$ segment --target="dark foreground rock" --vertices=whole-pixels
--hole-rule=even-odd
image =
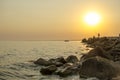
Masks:
[[[40,72],[42,73],[40,74],[46,75],[50,75],[54,73],[57,69],[58,68],[54,65],[52,65],[48,66],[43,68],[41,68]]]
[[[117,75],[117,72],[115,68],[111,65],[109,61],[103,58],[99,57],[92,57],[88,59],[83,62],[81,67],[80,70],[79,75],[80,73],[80,77],[87,78],[92,77],[96,77],[100,79],[101,80],[113,80],[111,79]]]

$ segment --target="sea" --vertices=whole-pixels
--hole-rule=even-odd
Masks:
[[[99,80],[95,78],[84,79],[80,79],[79,76],[80,75],[67,76],[69,77],[63,78],[55,75],[45,76],[41,75],[40,70],[41,66],[36,65],[32,62],[40,58],[48,59],[53,58],[59,57],[62,56],[66,58],[67,56],[71,55],[75,55],[80,59],[81,55],[87,53],[90,49],[91,48],[86,47],[86,45],[80,42],[82,41],[71,41],[67,42],[61,41],[0,41],[0,80]]]

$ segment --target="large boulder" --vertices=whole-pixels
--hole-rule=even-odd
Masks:
[[[73,55],[71,55],[67,57],[66,60],[67,63],[77,63],[79,61],[77,57]]]
[[[53,63],[42,58],[40,58],[33,63],[44,66],[48,66],[53,64]]]
[[[111,80],[113,76],[114,78],[117,74],[117,73],[116,69],[112,66],[114,65],[111,65],[110,61],[107,60],[107,59],[99,57],[92,57],[88,59],[83,62],[81,67],[80,70],[79,75],[80,73],[80,77],[87,78],[92,77],[96,77],[100,79],[101,80]]]
[[[51,65],[43,68],[41,68],[40,73],[43,75],[50,75],[54,73],[57,69],[58,68],[54,65]]]
[[[108,53],[101,47],[97,47],[93,49],[86,54],[85,54],[81,57],[82,61],[84,59],[85,60],[92,57],[98,56],[108,59],[113,60],[113,57]]]

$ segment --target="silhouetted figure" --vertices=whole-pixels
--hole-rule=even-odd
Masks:
[[[98,38],[100,38],[100,33],[98,33]]]

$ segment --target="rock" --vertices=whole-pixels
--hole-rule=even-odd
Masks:
[[[67,76],[72,74],[73,72],[72,73],[73,69],[72,71],[71,67],[67,67],[65,68],[59,72],[58,73],[59,76],[62,77],[67,77]]]
[[[59,75],[59,71],[60,72],[67,67],[69,67],[73,66],[73,63],[65,63],[64,65],[59,67],[55,73],[57,75]]]
[[[64,64],[65,63],[66,63],[65,59],[62,57],[58,57],[58,58],[48,60],[53,63],[56,62],[60,62]]]
[[[113,49],[108,52],[113,56],[113,61],[120,61],[120,49]]]
[[[50,59],[49,61],[58,67],[59,67],[66,63],[65,59],[62,57],[61,57],[54,59]]]
[[[61,77],[67,77],[67,76],[79,74],[79,70],[81,66],[79,63],[71,64],[73,63],[67,63],[65,64],[58,69],[55,74],[59,75]]]
[[[108,59],[113,60],[113,57],[108,53],[104,50],[103,51],[102,47],[97,47],[93,49],[86,54],[85,54],[80,58],[85,60],[92,57],[98,56]]]
[[[50,66],[42,68],[41,69],[40,71],[42,75],[50,75],[54,73],[57,69],[58,68],[54,65],[50,65]]]
[[[59,62],[55,62],[54,64],[58,67],[63,66],[63,63]]]
[[[38,60],[33,63],[44,66],[48,66],[53,64],[53,63],[44,59],[40,58]]]
[[[92,38],[88,38],[87,43],[87,44],[91,44],[95,42],[94,41]]]
[[[61,62],[61,63],[65,64],[66,62],[64,58],[65,57],[60,57],[56,59],[57,62]]]
[[[114,48],[116,48],[120,49],[120,41],[117,41],[114,46]]]
[[[68,66],[63,69],[57,72],[57,76],[58,75],[61,77],[66,77],[72,75],[78,74],[79,73],[78,69],[79,71],[79,68],[74,66]]]
[[[79,61],[77,57],[73,55],[71,55],[67,57],[66,60],[67,63],[75,63]]]
[[[46,60],[42,58],[40,58],[36,61],[33,63],[44,66],[55,65],[59,67],[60,66],[61,66],[66,63],[65,59],[62,57],[61,57],[54,59]]]
[[[85,42],[83,43],[87,42],[87,40],[85,37],[83,40],[82,38],[82,42]]]
[[[91,58],[90,58],[86,60],[83,62],[81,67],[80,70],[79,75],[80,73],[80,77],[87,78],[92,77],[96,77],[100,79],[101,80],[111,80],[113,76],[114,78],[117,74],[117,71],[116,70],[110,63],[107,59],[99,57],[93,57]]]
[[[73,66],[73,63],[65,63],[62,67],[64,68],[69,66]]]

